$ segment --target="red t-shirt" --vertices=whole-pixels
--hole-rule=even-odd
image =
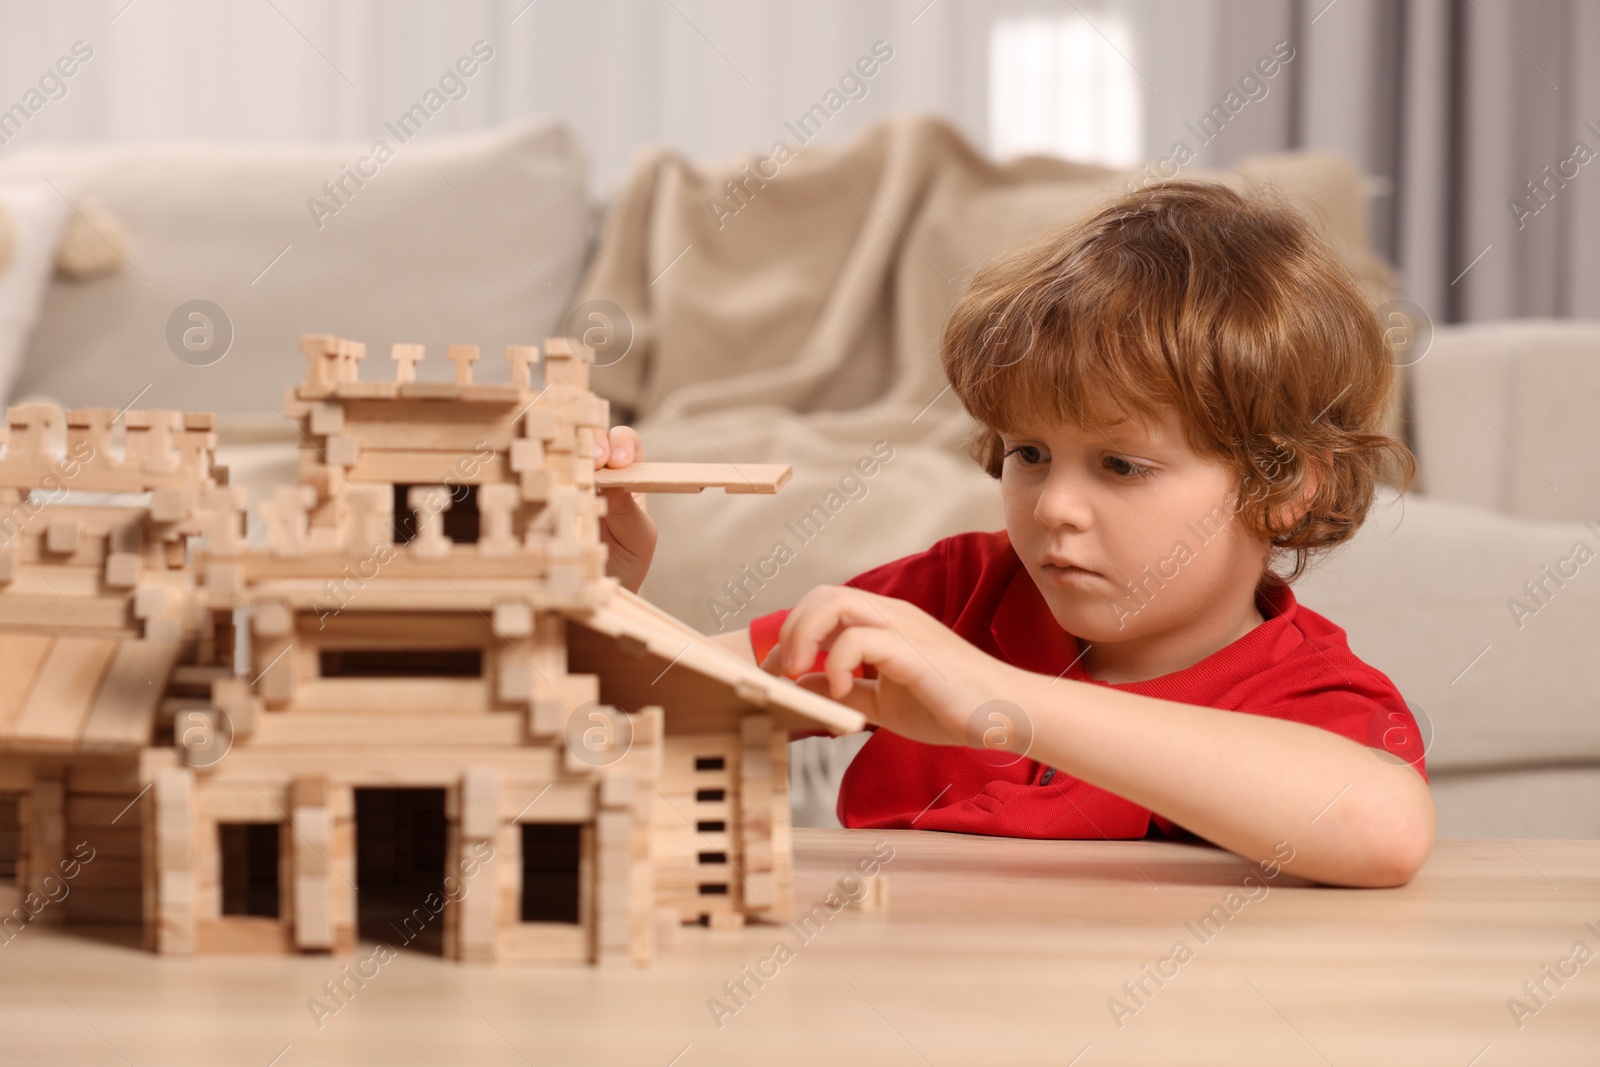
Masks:
[[[846,585],[912,602],[987,654],[1026,670],[1173,701],[1280,718],[1321,727],[1371,747],[1385,749],[1414,766],[1426,781],[1422,738],[1414,718],[1392,680],[1351,653],[1343,629],[1299,604],[1288,587],[1269,597],[1258,591],[1257,604],[1265,621],[1243,637],[1185,669],[1144,681],[1114,685],[1090,679],[1083,667],[1078,640],[1061,628],[1003,531],[957,534],[923,552],[883,565],[850,579]],[[856,756],[843,776],[836,811],[845,827],[929,829],[1026,838],[1140,838],[1157,831],[1170,836],[1194,837],[1168,820],[1103,789],[1006,751],[929,745],[878,728]],[[786,610],[755,618],[749,627],[756,660],[760,663],[775,644]],[[814,670],[821,670],[827,654],[819,651]]]

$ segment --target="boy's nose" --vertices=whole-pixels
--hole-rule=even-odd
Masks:
[[[1051,527],[1067,526],[1077,529],[1087,529],[1092,523],[1092,512],[1087,495],[1065,472],[1053,471],[1041,491],[1036,503],[1035,518],[1042,526]]]

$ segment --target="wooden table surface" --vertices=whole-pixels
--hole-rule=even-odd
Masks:
[[[363,1064],[802,1064],[1293,1065],[1600,1065],[1600,955],[1600,872],[1600,841],[1442,841],[1413,883],[1395,891],[1312,887],[1285,874],[1245,885],[1253,866],[1220,850],[1166,842],[1035,842],[919,832],[796,830],[796,899],[810,911],[838,878],[887,841],[888,910],[823,912],[806,939],[789,927],[684,928],[678,945],[646,969],[465,966],[404,950],[319,1026],[307,1004],[346,962],[328,957],[162,959],[131,948],[132,932],[32,926],[0,948],[0,1064],[252,1065]],[[723,983],[743,980],[750,993],[730,1000]],[[769,973],[758,987],[743,968]]]

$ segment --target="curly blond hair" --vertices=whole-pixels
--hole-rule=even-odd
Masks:
[[[1268,563],[1262,586],[1291,584],[1303,574],[1312,556],[1347,541],[1361,525],[1385,472],[1397,471],[1402,492],[1415,477],[1416,459],[1403,442],[1383,432],[1399,379],[1376,312],[1331,248],[1287,201],[1263,191],[1242,195],[1222,183],[1181,179],[1138,190],[1002,254],[977,272],[947,321],[941,355],[947,379],[978,426],[969,450],[992,477],[1000,478],[1003,450],[998,433],[1043,417],[1095,431],[1125,418],[1155,422],[1164,408],[1176,408],[1195,454],[1223,461],[1239,478],[1238,518],[1293,563],[1282,576]]]

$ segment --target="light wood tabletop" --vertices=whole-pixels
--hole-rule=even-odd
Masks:
[[[1312,886],[1280,871],[1274,877],[1219,849],[1165,842],[1042,842],[919,832],[795,830],[795,899],[807,925],[682,930],[677,945],[644,969],[459,965],[404,949],[320,1020],[309,1004],[346,964],[374,952],[366,943],[352,956],[160,958],[135,949],[133,929],[30,926],[0,948],[0,1064],[149,1064],[616,1064],[683,1067],[705,1064],[1132,1064],[1445,1065],[1600,1064],[1600,841],[1440,841],[1419,877],[1399,890],[1349,890]],[[853,895],[886,886],[886,909],[827,906],[841,877],[893,851],[872,883],[844,882]]]

